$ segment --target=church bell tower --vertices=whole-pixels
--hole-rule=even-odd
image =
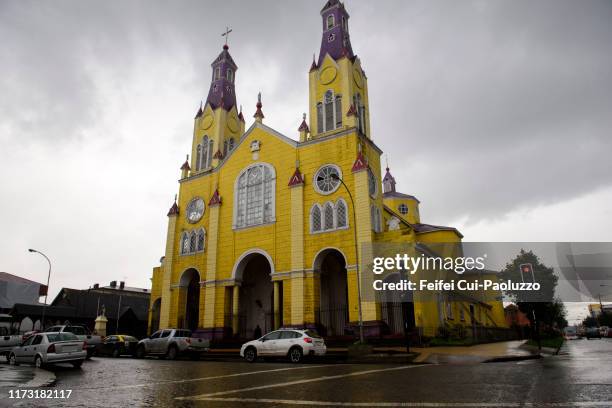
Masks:
[[[191,158],[191,166],[192,173],[205,172],[217,166],[233,149],[244,132],[245,125],[242,114],[237,108],[235,90],[235,76],[238,68],[229,52],[229,46],[225,44],[222,51],[212,63],[212,77],[208,94],[205,104],[199,108],[194,119],[194,125],[193,142]]]
[[[322,34],[321,45],[318,58],[313,60],[309,74],[309,102],[311,138],[323,137],[353,127],[366,136],[370,137],[368,101],[367,78],[358,57],[353,52],[350,40],[349,29],[349,15],[343,3],[338,0],[329,0],[321,10],[322,24]]]

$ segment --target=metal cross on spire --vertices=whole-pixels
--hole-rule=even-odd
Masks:
[[[228,42],[229,32],[230,34],[233,30],[228,27],[226,27],[226,31],[220,35],[223,37],[225,37],[225,44],[227,47]]]

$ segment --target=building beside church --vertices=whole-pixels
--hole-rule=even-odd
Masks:
[[[165,254],[159,266],[153,268],[149,329],[180,327],[199,331],[200,335],[215,339],[250,338],[258,326],[263,332],[280,327],[316,327],[325,337],[354,334],[358,319],[357,255],[362,266],[368,263],[366,246],[377,242],[458,243],[463,236],[454,228],[421,223],[418,198],[396,191],[396,182],[389,170],[381,177],[381,151],[371,133],[367,77],[360,60],[353,51],[349,34],[349,14],[340,0],[329,0],[321,10],[322,36],[320,53],[309,69],[309,109],[297,131],[295,140],[264,124],[264,109],[260,94],[254,115],[254,123],[245,131],[245,116],[237,104],[234,84],[238,68],[226,44],[212,63],[212,79],[206,102],[195,114],[191,153],[180,169],[179,194],[169,211]],[[405,324],[430,336],[451,320],[460,324],[505,327],[503,303],[441,297],[437,302],[406,302],[392,307],[370,299],[362,299],[362,314],[366,335],[372,337],[402,333]]]

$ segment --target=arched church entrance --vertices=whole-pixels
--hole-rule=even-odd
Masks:
[[[348,302],[348,292],[346,262],[342,253],[335,249],[326,249],[318,254],[316,258],[314,267],[315,271],[319,272],[320,284],[320,301],[318,317],[319,330],[323,336],[340,336],[345,334],[345,330],[349,325]]]
[[[262,335],[274,329],[274,287],[271,278],[272,267],[267,257],[260,253],[251,253],[244,257],[239,263],[236,272],[236,280],[241,282],[239,289],[237,334],[243,338],[253,338],[257,335]]]
[[[161,298],[157,298],[153,303],[152,306],[151,315],[152,313],[151,318],[150,333],[153,333],[159,329],[160,316],[161,304]]]
[[[414,307],[412,299],[412,292],[408,291],[403,294],[398,290],[380,292],[381,314],[382,319],[386,324],[385,334],[408,336],[414,329],[415,324],[414,315]],[[400,283],[403,277],[398,273],[392,273],[382,280],[387,283]]]
[[[180,287],[185,300],[184,319],[182,327],[192,330],[192,331],[198,329],[199,315],[200,283],[200,275],[196,269],[190,268],[183,273],[180,280]]]

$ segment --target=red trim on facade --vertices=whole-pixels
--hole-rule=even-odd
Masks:
[[[211,198],[208,205],[211,206],[220,205],[222,201],[218,191],[218,189],[216,189]]]
[[[305,120],[303,120],[299,128],[298,129],[299,132],[306,131],[304,132],[309,132],[309,128]]]
[[[288,184],[289,187],[292,187],[305,184],[304,183],[304,178],[302,174],[300,172],[298,168],[296,168],[296,169],[290,180]]]
[[[167,215],[170,216],[174,216],[179,214],[179,208],[176,202],[174,202]]]
[[[352,167],[352,173],[364,170],[368,168],[367,161],[367,160],[363,155],[361,152],[359,152],[355,161]]]

